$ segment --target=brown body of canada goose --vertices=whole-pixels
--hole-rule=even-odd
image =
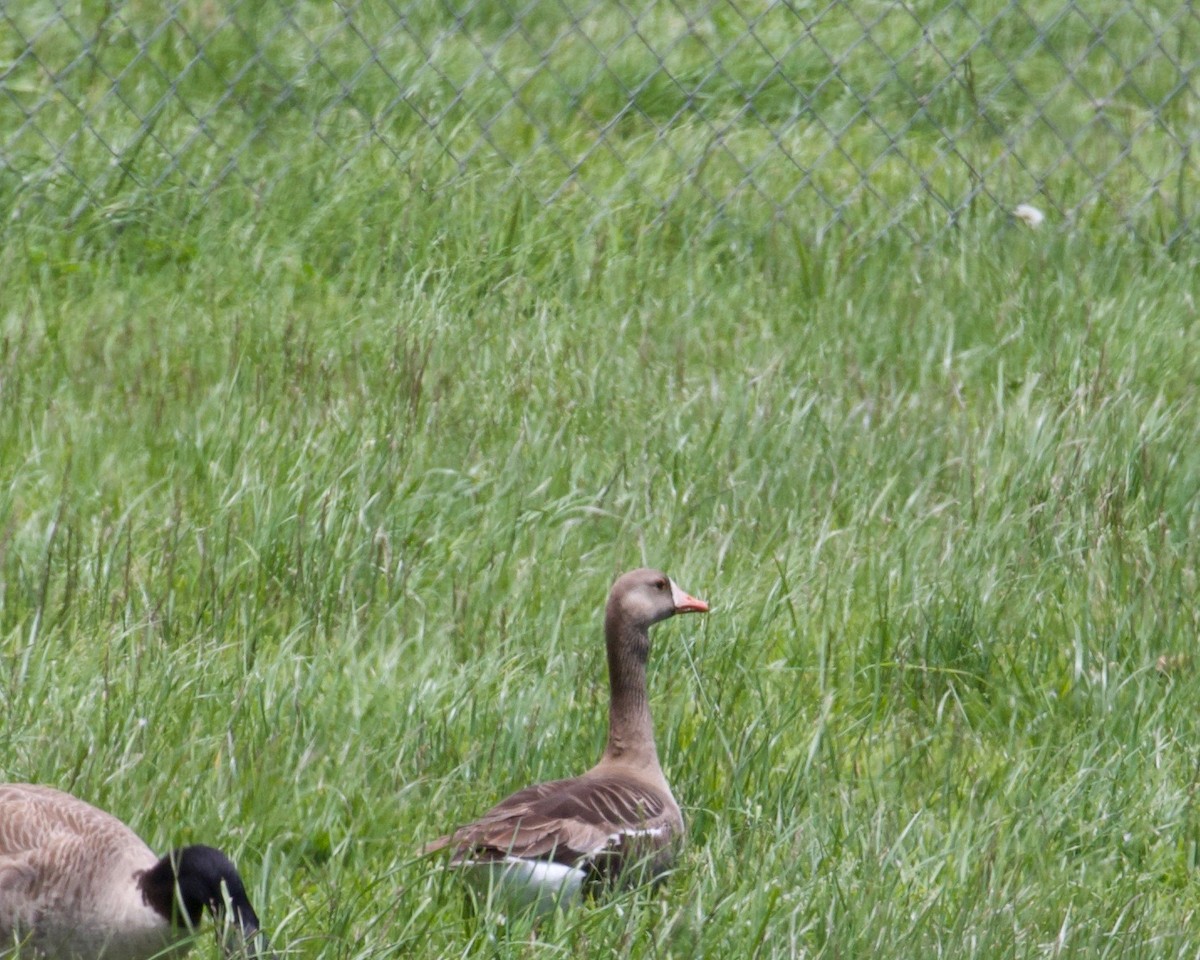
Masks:
[[[510,795],[475,821],[429,844],[427,850],[451,848],[454,866],[461,868],[477,893],[488,899],[495,897],[505,906],[541,913],[577,898],[586,887],[619,879],[628,883],[660,875],[672,862],[675,845],[685,830],[682,816],[659,763],[646,689],[646,667],[650,648],[649,627],[680,612],[707,612],[707,604],[685,593],[667,576],[658,570],[638,569],[621,576],[611,589],[605,612],[605,631],[610,687],[609,736],[600,761],[582,776],[533,785]]]
[[[13,949],[50,960],[147,960],[188,939],[207,908],[215,917],[229,921],[226,947],[258,954],[259,923],[235,866],[219,850],[199,845],[180,848],[160,858],[126,825],[113,816],[62,791],[45,786],[15,783],[0,785],[0,956]]]

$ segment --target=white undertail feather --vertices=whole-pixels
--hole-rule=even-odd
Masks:
[[[533,916],[540,916],[580,900],[585,876],[584,869],[554,862],[509,856],[495,861],[468,861],[459,868],[482,909],[517,914],[530,911]]]

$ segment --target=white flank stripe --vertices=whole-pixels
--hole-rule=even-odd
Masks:
[[[635,837],[660,837],[665,835],[668,831],[668,827],[665,825],[659,827],[649,828],[622,830],[609,835],[606,840],[610,843],[615,843],[620,841],[624,838]],[[602,848],[598,848],[592,853],[598,853]]]

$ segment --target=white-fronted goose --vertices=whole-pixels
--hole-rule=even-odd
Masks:
[[[146,960],[185,940],[199,923],[206,907],[217,919],[226,919],[226,901],[232,913],[227,947],[259,952],[259,923],[235,866],[222,852],[206,846],[186,846],[160,858],[131,830],[115,817],[55,788],[20,783],[0,785],[0,955],[15,946],[51,960]]]
[[[512,794],[475,821],[427,845],[427,850],[451,848],[454,863],[483,899],[495,894],[505,907],[542,913],[576,898],[586,887],[618,878],[630,881],[661,874],[672,862],[675,842],[684,832],[683,818],[659,764],[646,689],[646,668],[650,646],[649,627],[680,612],[707,612],[708,604],[685,593],[664,573],[650,569],[639,569],[622,575],[613,585],[605,610],[605,631],[610,687],[609,736],[600,761],[582,776],[534,785]],[[635,863],[646,870],[630,871]]]

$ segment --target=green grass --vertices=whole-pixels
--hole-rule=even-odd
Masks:
[[[0,15],[0,203],[22,217],[56,208],[76,220],[86,208],[108,209],[115,217],[171,188],[209,188],[235,179],[260,194],[322,165],[328,177],[370,176],[391,201],[468,177],[548,201],[578,228],[636,203],[646,219],[697,221],[708,231],[728,224],[751,236],[784,219],[818,235],[830,231],[872,237],[891,225],[922,238],[1034,201],[1056,221],[1112,229],[1129,226],[1148,239],[1186,236],[1199,187],[1193,135],[1200,120],[1188,70],[1200,54],[1200,24],[1185,3],[1106,0],[1086,6],[1058,1],[899,4],[889,0],[824,3],[625,3],[614,9],[585,0],[536,4],[421,1],[402,5],[251,2],[181,4],[167,18],[157,3],[29,0]]]
[[[0,778],[54,783],[121,815],[155,847],[204,840],[233,854],[279,947],[312,960],[555,955],[698,957],[1193,957],[1197,948],[1200,732],[1194,659],[1163,676],[1158,658],[1197,655],[1200,453],[1196,443],[1200,273],[1190,244],[1166,249],[1097,221],[1035,232],[986,214],[921,250],[897,233],[868,245],[831,235],[815,242],[805,215],[766,228],[684,203],[657,220],[653,192],[625,182],[602,217],[577,193],[542,211],[555,169],[534,164],[502,192],[484,156],[459,171],[427,141],[413,142],[407,167],[374,148],[336,156],[283,118],[263,168],[288,162],[287,180],[142,192],[129,185],[68,221],[73,204],[14,190],[0,260]],[[661,755],[691,827],[687,852],[669,885],[582,908],[529,937],[465,919],[453,880],[416,854],[422,843],[529,781],[580,772],[599,754],[606,702],[599,612],[614,574],[644,562],[662,566],[714,611],[657,627],[650,681]],[[481,5],[475,30],[504,33]]]

